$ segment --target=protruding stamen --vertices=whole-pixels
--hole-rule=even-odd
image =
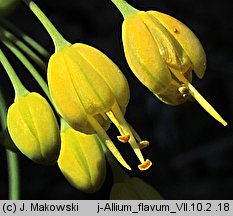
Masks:
[[[138,165],[138,169],[142,171],[148,170],[152,165],[152,163],[149,159],[145,159],[147,160],[142,163],[143,164]]]
[[[88,120],[91,125],[97,133],[99,136],[104,142],[108,148],[114,156],[121,164],[123,166],[129,170],[131,170],[130,166],[128,165],[118,150],[105,131],[101,126],[96,119],[90,116],[88,116]]]
[[[138,133],[136,132],[132,126],[128,123],[128,125],[134,136],[138,143],[140,143],[142,140]]]
[[[176,78],[182,82],[189,90],[189,92],[197,101],[210,115],[226,127],[227,123],[217,112],[202,96],[190,83],[185,77],[183,74],[178,71],[171,68],[170,68],[172,73],[176,76]]]
[[[129,134],[130,136],[129,140],[128,140],[136,155],[142,164],[146,163],[145,162],[145,161],[142,154],[138,144],[135,139],[134,135],[130,129],[130,127],[124,118],[122,113],[117,103],[116,102],[112,108],[112,111],[110,111],[107,113],[106,113],[109,117],[112,122],[119,128],[121,129],[120,133],[123,132],[122,136],[123,135]]]
[[[114,114],[110,111],[109,111],[107,112],[106,113],[106,114],[112,122],[117,128],[121,135],[124,136],[125,134],[125,132],[116,118],[115,118]]]
[[[132,132],[134,136],[138,143],[139,147],[141,150],[147,147],[148,145],[149,147],[149,141],[145,140],[142,140],[138,134],[130,124],[128,124],[130,129]]]
[[[218,121],[225,126],[227,126],[227,122],[223,119],[211,105],[207,102],[193,86],[189,83],[188,86],[190,90],[191,95],[194,97],[205,110]]]
[[[117,136],[118,140],[123,143],[127,143],[129,141],[130,137],[130,135],[128,134],[125,135]]]
[[[149,147],[149,141],[145,140],[144,140],[140,142],[139,143],[139,147],[141,150],[147,147],[148,145]]]

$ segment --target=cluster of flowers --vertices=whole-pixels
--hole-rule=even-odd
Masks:
[[[0,48],[0,59],[12,82],[15,92],[15,101],[9,108],[6,115],[7,120],[5,124],[4,139],[10,149],[21,152],[33,161],[37,163],[49,165],[57,162],[61,171],[70,183],[77,188],[86,192],[96,192],[103,184],[106,170],[105,161],[105,155],[113,167],[119,166],[114,162],[112,155],[124,167],[129,170],[131,169],[106,132],[113,122],[119,132],[118,140],[123,143],[129,143],[141,163],[137,167],[143,171],[149,169],[153,163],[148,159],[144,159],[141,150],[149,145],[148,141],[142,139],[125,119],[124,115],[130,99],[128,83],[122,72],[105,54],[93,47],[80,43],[71,44],[65,40],[35,3],[30,0],[23,0],[44,26],[53,40],[55,47],[55,52],[50,56],[47,68],[47,74],[48,84],[43,81],[33,66],[14,44],[18,40],[3,26],[8,22],[2,18],[0,30],[0,39],[25,65],[41,86],[60,118],[60,128],[53,110],[45,98],[35,92],[29,92],[22,84]],[[164,103],[171,105],[179,105],[194,97],[213,117],[224,125],[228,125],[205,99],[201,96],[191,84],[193,71],[199,78],[203,77],[206,67],[206,56],[201,44],[197,38],[189,28],[171,16],[155,11],[138,11],[123,0],[112,0],[124,17],[122,28],[122,37],[125,55],[130,68],[139,80]],[[125,183],[116,183],[112,190],[112,197],[121,198],[120,191],[124,187],[123,198],[143,198],[138,191],[146,190],[145,194],[152,194],[146,199],[159,197],[156,191],[144,182],[137,178],[129,179],[123,173]],[[0,1],[0,12],[2,17],[12,10],[20,2],[17,0]],[[37,63],[43,67],[43,62],[30,50],[26,53]],[[127,193],[124,185],[128,185],[133,189]]]

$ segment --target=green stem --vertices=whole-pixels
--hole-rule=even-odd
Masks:
[[[46,65],[45,64],[43,60],[28,47],[25,43],[21,41],[10,32],[5,29],[4,28],[0,26],[0,35],[2,32],[2,36],[3,35],[13,43],[17,45],[20,49],[30,57],[42,70],[45,70]]]
[[[0,48],[0,60],[10,79],[14,88],[15,94],[15,101],[20,97],[25,95],[29,93],[27,89],[25,88],[15,72],[8,60]]]
[[[0,124],[1,124],[3,129],[5,129],[7,124],[6,117],[7,107],[3,92],[2,93],[2,88],[0,85]]]
[[[100,138],[97,133],[96,136],[100,143],[105,154],[110,165],[112,169],[113,177],[115,183],[118,182],[124,181],[125,179],[129,178],[129,177],[116,162],[112,155],[106,146],[103,142],[101,138]]]
[[[130,5],[124,0],[111,0],[119,10],[122,14],[125,20],[128,16],[129,16],[139,11]]]
[[[8,167],[9,185],[9,199],[14,200],[19,199],[20,190],[19,189],[19,172],[18,163],[17,154],[7,149],[6,150],[7,159]],[[6,113],[7,111],[7,107],[5,99],[1,87],[0,90],[0,105],[1,103],[0,111],[1,123],[3,127],[3,129],[5,129],[7,124],[7,117]]]
[[[19,178],[19,171],[18,162],[18,158],[17,154],[9,150],[6,150],[8,166],[9,185],[9,199],[11,200],[15,200],[19,199],[20,190],[19,189],[19,183],[20,185]]]
[[[31,10],[40,21],[43,25],[51,37],[53,41],[55,48],[55,52],[59,51],[60,50],[64,47],[70,45],[70,43],[64,39],[64,38],[58,31],[46,16],[36,4],[31,0],[23,0],[25,3]]]
[[[4,26],[16,35],[29,45],[35,50],[43,57],[47,59],[48,57],[49,59],[50,54],[47,50],[36,41],[32,38],[27,35],[19,29],[14,25],[4,18],[0,20],[0,21]]]
[[[50,95],[48,87],[46,83],[43,78],[42,78],[38,72],[30,62],[23,54],[15,45],[5,38],[0,36],[1,39],[4,45],[17,57],[28,70],[30,73],[34,78],[40,86],[50,100]]]

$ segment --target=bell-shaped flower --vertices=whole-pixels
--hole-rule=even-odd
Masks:
[[[60,137],[58,124],[55,116],[52,109],[49,104],[42,96],[37,93],[33,92],[19,98],[9,107],[7,117],[7,122],[9,133],[12,139],[17,147],[22,153],[35,162],[48,165],[53,164],[57,161],[60,149]]]
[[[125,54],[127,61],[134,73],[138,78],[145,85],[160,99],[164,102],[171,105],[177,105],[186,101],[188,97],[183,97],[178,90],[183,83],[174,75],[172,71],[175,70],[181,74],[191,83],[192,77],[192,69],[200,78],[204,75],[206,64],[206,57],[203,49],[197,37],[183,24],[177,20],[167,15],[154,11],[150,11],[146,12],[140,11],[131,16],[127,17],[123,23],[122,30],[122,35]]]
[[[98,134],[121,164],[126,168],[131,169],[125,161],[109,137],[106,132],[111,122],[117,127],[120,133],[119,140],[124,143],[129,142],[141,162],[139,169],[143,170],[147,169],[151,166],[151,162],[144,159],[139,147],[148,142],[139,141],[137,134],[131,128],[125,120],[124,115],[129,99],[129,87],[126,79],[119,69],[108,57],[98,50],[85,44],[77,43],[78,44],[68,45],[57,51],[50,58],[48,66],[48,84],[52,100],[57,110],[64,120],[74,129],[87,134],[99,133]]]
[[[195,98],[206,111],[225,126],[227,124],[217,112],[213,108],[198,92],[191,84],[193,71],[199,78],[203,77],[206,67],[206,55],[200,42],[193,32],[185,25],[176,19],[166,14],[155,11],[139,11],[131,6],[123,0],[112,0],[122,13],[125,18],[122,27],[122,37],[125,56],[130,67],[133,72],[140,81],[162,101],[170,105],[177,105],[185,102],[190,99]]]
[[[104,153],[98,139],[95,134],[89,135],[80,132],[75,130],[70,127],[63,121],[62,125],[61,136],[61,147],[60,154],[58,160],[58,165],[63,174],[71,185],[80,190],[85,192],[92,193],[97,192],[100,188],[105,180],[106,166],[106,162]]]

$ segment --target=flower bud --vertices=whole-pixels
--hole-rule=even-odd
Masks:
[[[130,67],[139,80],[162,101],[170,105],[179,105],[194,97],[207,112],[224,125],[228,125],[217,112],[213,108],[197,91],[191,84],[192,78],[192,70],[199,78],[203,77],[206,67],[206,55],[200,42],[191,30],[181,22],[170,16],[156,11],[146,11],[148,12],[138,11],[125,18],[122,28],[122,34],[124,50],[127,61]]]
[[[134,137],[135,133],[130,128],[123,116],[127,105],[129,101],[129,87],[126,79],[119,69],[108,57],[98,50],[85,44],[78,43],[72,45],[66,46],[52,55],[49,61],[48,68],[48,84],[52,100],[57,110],[64,120],[74,129],[87,134],[98,133],[101,138],[115,156],[126,168],[131,169],[124,160],[106,133],[106,131],[112,121],[120,132],[119,140],[124,143],[129,142],[141,162],[139,169],[144,170],[151,166],[149,159],[145,161],[141,153],[139,145]]]
[[[113,200],[159,200],[163,199],[159,193],[150,185],[141,179],[137,177],[131,177],[133,178],[128,178],[121,182],[118,182],[113,185],[110,194],[110,199]]]
[[[59,129],[56,118],[54,114],[52,109],[49,104],[42,96],[37,93],[30,93],[22,97],[20,97],[8,108],[7,121],[8,129],[11,137],[14,142],[19,150],[29,158],[35,162],[42,164],[54,164],[57,160],[59,154],[60,146],[60,142]]]
[[[0,0],[0,17],[1,17],[5,16],[11,13],[15,8],[18,5],[19,1],[20,0]]]
[[[87,135],[80,132],[76,131],[70,127],[68,127],[61,132],[61,149],[60,154],[58,160],[58,165],[63,174],[72,186],[84,192],[93,193],[98,191],[102,185],[105,179],[106,167],[106,163],[104,154],[100,144],[98,140],[95,135]]]

